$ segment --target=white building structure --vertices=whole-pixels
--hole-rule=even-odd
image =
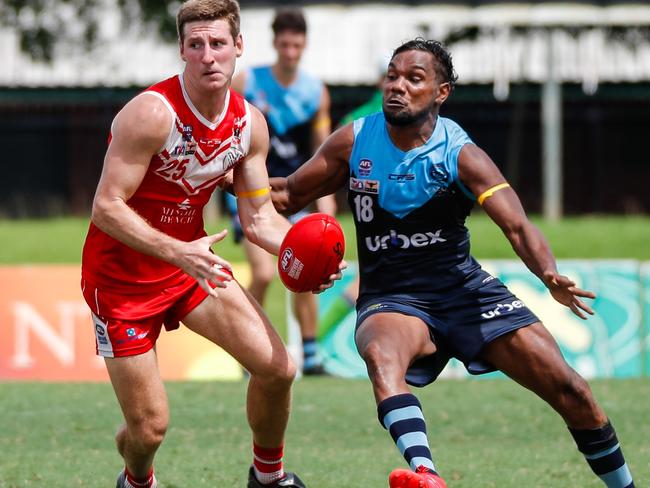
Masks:
[[[377,76],[377,62],[399,44],[417,36],[445,39],[452,33],[465,29],[475,29],[476,36],[453,43],[452,52],[460,83],[493,84],[496,98],[507,98],[510,84],[520,82],[543,82],[548,75],[547,50],[552,48],[559,80],[581,83],[587,93],[593,93],[600,82],[634,82],[650,80],[650,3],[607,6],[565,3],[509,3],[471,6],[458,2],[415,7],[385,4],[346,5],[336,4],[305,7],[309,28],[309,47],[304,60],[304,67],[330,84],[341,85],[373,84]],[[53,64],[36,63],[20,51],[17,33],[11,30],[0,30],[0,86],[46,87],[55,86],[144,86],[177,72],[181,67],[176,45],[162,42],[154,32],[144,35],[134,30],[123,30],[113,0],[105,0],[98,45],[89,52],[77,45],[64,44],[57,46]],[[251,9],[242,8],[242,18],[245,50],[237,69],[273,61],[271,22],[274,10],[270,8]],[[553,36],[549,44],[548,32]]]

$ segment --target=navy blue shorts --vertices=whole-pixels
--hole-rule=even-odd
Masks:
[[[485,345],[508,332],[536,323],[540,320],[499,280],[480,269],[463,285],[447,291],[431,293],[374,295],[360,297],[357,303],[357,328],[370,316],[377,313],[394,312],[419,318],[429,327],[432,340],[436,344],[437,352],[430,356],[418,359],[409,368],[406,375],[406,382],[414,386],[424,386],[434,381],[452,356],[459,359],[471,374],[482,374],[496,370],[492,366],[482,361],[478,357]]]

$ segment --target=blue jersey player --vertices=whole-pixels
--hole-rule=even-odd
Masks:
[[[613,427],[585,381],[566,363],[553,337],[524,303],[511,293],[500,281],[483,270],[470,253],[469,235],[464,222],[476,201],[504,233],[523,262],[545,284],[554,299],[582,318],[593,311],[582,299],[595,297],[558,272],[555,260],[542,233],[529,222],[517,196],[490,158],[473,142],[458,124],[437,114],[451,92],[456,78],[449,54],[440,43],[417,38],[395,49],[383,86],[383,112],[357,120],[332,134],[311,160],[286,179],[271,179],[274,203],[282,211],[293,211],[345,184],[349,188],[348,199],[355,220],[361,280],[355,340],[372,382],[380,422],[389,432],[411,469],[395,469],[388,478],[391,488],[445,487],[433,463],[420,403],[408,386],[424,386],[434,381],[451,356],[459,359],[475,375],[498,369],[538,395],[562,416],[578,447],[597,476],[610,488],[634,487]]]
[[[294,8],[284,8],[277,11],[272,23],[273,35],[273,46],[277,54],[275,64],[254,67],[239,74],[233,81],[233,87],[264,114],[269,130],[270,142],[266,166],[269,176],[286,177],[307,161],[330,133],[331,125],[329,114],[330,104],[329,92],[323,82],[298,67],[306,46],[307,23],[301,10]],[[318,326],[317,299],[312,293],[300,293],[293,296],[294,312],[300,327],[303,347],[302,370],[304,375],[317,375],[326,373],[318,352],[316,338]],[[259,303],[264,304],[267,290],[276,273],[275,257],[243,238],[244,248],[253,273],[249,290]],[[334,215],[336,208],[334,195],[325,195],[315,203],[319,211]],[[294,222],[306,214],[299,213],[288,218]]]

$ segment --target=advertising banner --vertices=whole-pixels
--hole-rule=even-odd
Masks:
[[[49,265],[45,266],[0,266],[0,380],[77,381],[108,381],[103,360],[95,354],[95,337],[90,312],[81,294],[80,287],[80,269],[78,265]],[[213,344],[182,327],[174,332],[162,332],[156,346],[161,374],[164,380],[203,379],[238,379],[242,377],[242,369],[230,356]],[[236,276],[247,276],[247,272],[235,269]]]
[[[650,262],[644,262],[641,267],[642,292],[644,301],[644,308],[642,333],[644,348],[643,346],[645,375],[650,377],[650,297]]]
[[[518,261],[484,261],[484,268],[507,284],[514,294],[536,313],[555,337],[568,362],[585,377],[636,377],[650,374],[650,357],[647,353],[650,343],[650,263],[618,260],[614,261],[560,261],[560,271],[569,276],[582,288],[594,291],[598,296],[591,304],[597,314],[586,321],[579,320],[569,310],[555,302],[539,280]],[[78,265],[41,265],[37,266],[0,266],[0,380],[75,381],[108,381],[102,358],[96,357],[93,323],[80,291],[80,271]],[[356,315],[354,305],[357,270],[353,262],[334,288],[319,296],[320,317],[319,340],[328,372],[343,377],[366,377],[366,369],[357,352],[353,339]],[[161,334],[157,347],[161,374],[165,380],[210,379],[234,380],[242,378],[242,369],[228,354],[204,339],[182,327],[176,331]],[[289,312],[289,348],[300,358],[299,336],[294,319]],[[442,375],[448,377],[467,377],[464,366],[454,359]],[[236,277],[245,281],[249,275],[245,264],[235,265]]]
[[[586,378],[635,377],[650,373],[650,363],[643,353],[650,339],[642,323],[643,309],[649,317],[650,277],[648,265],[644,266],[644,285],[646,292],[642,294],[640,264],[635,261],[618,260],[614,261],[562,261],[558,264],[560,272],[574,280],[578,287],[596,292],[597,298],[590,303],[596,314],[584,322],[553,299],[540,280],[519,261],[483,261],[482,266],[494,276],[502,280],[517,297],[521,300],[538,316],[554,336],[569,364]],[[344,297],[345,291],[356,278],[356,268],[351,266],[342,282],[337,284],[331,292],[323,294],[320,301],[321,329],[320,339],[328,370],[333,374],[349,377],[366,377],[365,365],[358,356],[353,339],[356,315],[354,309]],[[449,377],[466,376],[465,367],[454,359],[442,375]]]

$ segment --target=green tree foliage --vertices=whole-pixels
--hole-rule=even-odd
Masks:
[[[117,0],[123,19],[127,25],[133,26],[135,22],[146,28],[150,28],[155,27],[164,40],[170,42],[175,42],[177,38],[175,19],[176,13],[181,2],[176,0]]]
[[[16,29],[19,39],[21,49],[35,60],[42,61],[51,61],[59,45],[68,44],[90,48],[96,44],[102,19],[100,14],[105,6],[113,4],[119,11],[124,28],[156,29],[164,40],[172,42],[176,39],[174,14],[180,2],[173,0],[1,0],[0,5],[0,26]]]

